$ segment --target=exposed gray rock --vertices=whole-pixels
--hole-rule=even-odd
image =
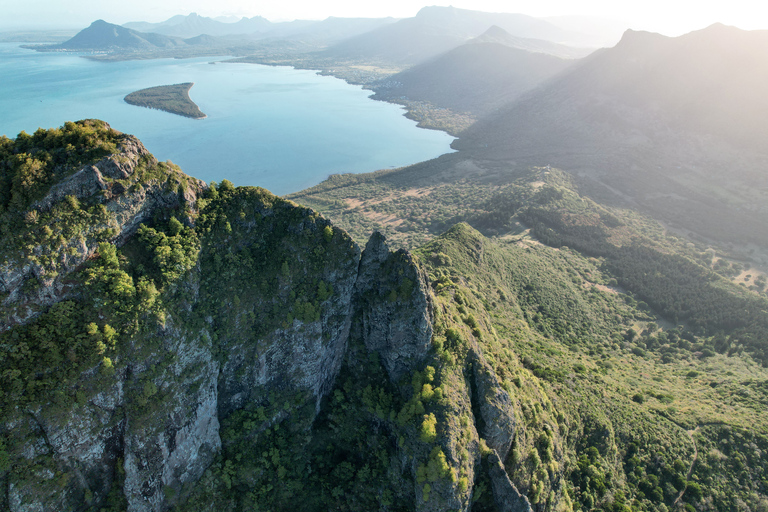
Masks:
[[[35,316],[38,311],[60,301],[70,290],[69,275],[95,254],[99,239],[106,228],[113,229],[112,242],[119,246],[144,222],[148,220],[158,208],[175,208],[182,201],[193,207],[198,195],[205,187],[204,183],[193,178],[185,178],[190,185],[181,193],[167,188],[165,183],[152,179],[128,192],[122,184],[113,182],[114,179],[129,179],[142,165],[154,165],[158,163],[137,138],[123,134],[118,153],[104,158],[94,165],[87,165],[72,175],[51,187],[46,196],[32,205],[31,211],[49,210],[68,196],[73,196],[79,200],[89,199],[103,204],[110,215],[110,223],[90,225],[81,233],[62,244],[54,258],[57,264],[54,274],[37,263],[12,261],[0,262],[0,293],[6,294],[1,303],[15,311],[6,318],[0,318],[0,333],[17,324],[23,324]],[[38,280],[38,285],[32,291],[22,292],[23,283],[33,278]],[[39,256],[46,248],[37,247],[32,251]]]
[[[408,374],[422,361],[429,349],[432,335],[433,303],[429,292],[426,278],[411,255],[406,251],[390,252],[384,236],[376,231],[371,237],[362,254],[358,279],[355,289],[355,303],[360,321],[361,334],[367,348],[378,353],[392,381],[396,382],[404,375]]]
[[[122,413],[118,408],[123,402],[122,384],[119,379],[116,384],[98,394],[106,406],[102,407],[89,403],[77,405],[62,414],[58,406],[49,404],[24,412],[22,418],[7,426],[14,435],[23,440],[21,448],[24,458],[30,461],[41,461],[30,474],[22,474],[9,482],[9,505],[11,510],[25,511],[79,510],[84,507],[86,490],[97,500],[105,498],[112,486],[115,464],[121,453],[124,424]],[[54,480],[56,475],[53,471],[66,473],[69,477],[65,486]]]
[[[510,480],[497,453],[495,451],[487,456],[487,461],[489,465],[489,474],[491,481],[494,501],[499,512],[532,512],[532,508],[527,498],[521,494]]]
[[[498,453],[500,457],[505,458],[510,450],[515,434],[515,421],[513,405],[508,393],[503,389],[499,380],[492,368],[478,350],[473,350],[470,355],[474,370],[474,392],[476,396],[475,402],[480,410],[474,413],[479,414],[478,423],[479,433],[482,438],[486,440],[487,445]]]
[[[138,393],[143,393],[147,402],[136,410],[129,412],[125,435],[125,476],[124,493],[128,500],[128,512],[156,512],[163,509],[167,500],[167,489],[172,489],[177,496],[185,484],[197,481],[221,448],[217,410],[219,363],[213,359],[208,343],[201,337],[189,338],[168,319],[165,327],[158,334],[162,342],[163,353],[175,353],[174,361],[155,376],[149,367],[136,375]]]
[[[90,165],[86,165],[80,170],[53,186],[44,198],[32,204],[31,209],[38,210],[49,210],[57,203],[65,199],[66,196],[73,196],[80,200],[88,198],[100,191],[106,191],[108,187],[103,178],[102,174],[96,166]],[[103,160],[108,160],[108,156]]]

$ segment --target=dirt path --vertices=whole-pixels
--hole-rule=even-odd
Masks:
[[[682,497],[687,489],[687,483],[690,479],[693,469],[698,457],[698,452],[696,443],[693,435],[699,431],[700,425],[693,430],[686,431],[693,445],[694,449],[694,455],[686,476],[686,484],[677,497],[674,502],[674,505],[677,506],[682,498]]]

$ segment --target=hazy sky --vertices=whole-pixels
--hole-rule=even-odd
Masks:
[[[0,0],[0,29],[43,27],[83,28],[96,19],[100,19],[119,24],[131,21],[162,21],[174,15],[196,12],[201,15],[213,17],[223,15],[250,16],[261,15],[273,21],[296,19],[322,19],[329,16],[350,17],[411,17],[424,5],[448,5],[491,12],[517,12],[537,16],[572,15],[578,14],[596,16],[623,21],[628,27],[656,31],[671,35],[676,35],[707,26],[716,21],[746,29],[768,29],[768,3],[757,0],[722,0],[715,2],[696,0],[463,0],[436,1],[390,0],[384,2],[365,0],[284,0],[278,1],[226,0]]]

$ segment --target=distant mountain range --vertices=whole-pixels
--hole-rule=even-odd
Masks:
[[[257,39],[264,38],[303,38],[323,44],[329,44],[397,21],[393,18],[344,18],[330,17],[322,21],[302,20],[274,23],[260,16],[226,22],[192,13],[186,16],[178,15],[159,23],[135,22],[126,23],[122,27],[144,32],[150,32],[184,38],[196,37],[203,34],[221,37]]]
[[[299,53],[312,53],[311,59],[303,65],[313,67],[323,64],[374,64],[396,69],[403,69],[426,61],[482,36],[476,43],[494,43],[538,53],[546,53],[568,58],[580,57],[591,52],[598,37],[569,30],[543,20],[520,14],[494,14],[448,7],[426,7],[414,17],[400,20],[392,18],[330,18],[320,21],[299,20],[275,24],[260,16],[226,22],[193,14],[175,16],[161,23],[133,22],[120,26],[98,20],[71,39],[59,45],[37,48],[43,50],[109,51],[118,59],[120,53],[155,52],[155,56],[187,57],[196,54],[205,55],[218,48],[225,54],[242,56],[256,54],[268,57],[281,56],[280,62],[294,58]],[[491,27],[499,28],[495,34]]]
[[[554,79],[533,90],[472,126],[453,145],[458,149],[488,158],[540,165],[549,164],[586,176],[624,199],[643,205],[667,218],[679,220],[689,216],[689,228],[721,226],[723,237],[750,230],[768,236],[764,217],[762,200],[754,197],[755,190],[768,190],[768,176],[757,170],[768,167],[768,99],[763,91],[768,75],[768,31],[746,31],[718,24],[675,38],[644,32],[628,31],[616,47],[597,51]],[[731,212],[733,221],[723,225],[724,212]],[[715,186],[721,190],[714,197],[711,191]]]
[[[472,39],[481,35],[493,26],[497,26],[519,38],[527,38],[575,46],[588,46],[592,38],[583,34],[565,30],[545,21],[530,16],[519,14],[498,14],[467,10],[450,7],[425,7],[419,11],[417,15],[343,41],[327,50],[326,55],[336,59],[368,59],[408,66],[422,62],[454,48]]]
[[[203,34],[214,36],[219,36],[260,32],[265,32],[271,29],[273,24],[259,15],[252,18],[243,18],[234,23],[227,23],[193,13],[186,16],[178,15],[160,23],[134,22],[125,23],[122,27],[143,32],[150,32],[185,38],[193,37]]]
[[[427,101],[437,106],[481,116],[516,99],[520,94],[534,88],[542,82],[569,67],[574,61],[563,57],[581,57],[587,52],[545,41],[514,37],[500,27],[494,26],[480,36],[441,55],[385,79],[374,85],[375,99],[392,100],[403,98],[414,101]]]
[[[107,49],[112,48],[130,49],[135,50],[142,49],[163,48],[186,45],[183,39],[175,37],[171,37],[160,34],[141,32],[109,23],[103,20],[97,20],[87,28],[81,31],[73,37],[59,45],[62,49],[73,50]]]

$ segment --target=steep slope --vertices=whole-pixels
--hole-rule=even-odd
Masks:
[[[32,311],[5,325],[0,339],[0,506],[5,510],[147,511],[354,510],[480,511],[669,510],[681,502],[693,509],[758,510],[766,503],[766,370],[755,361],[768,361],[763,335],[752,328],[768,325],[766,302],[706,272],[696,249],[666,239],[633,213],[608,210],[576,194],[566,174],[538,169],[503,187],[491,183],[487,205],[467,205],[470,222],[499,230],[524,220],[535,235],[492,240],[461,222],[416,251],[391,251],[383,235],[374,232],[362,252],[347,234],[316,213],[255,187],[206,186],[149,156],[137,140],[94,120],[0,141],[2,255],[6,270],[44,267],[45,275],[25,274],[1,296],[4,308]],[[34,301],[57,278],[64,286],[43,305]],[[726,298],[722,316],[708,314],[712,297]],[[653,311],[668,315],[678,311],[687,326],[670,324]],[[751,311],[741,327],[731,311]],[[469,184],[474,193],[460,196],[476,202],[480,187]]]
[[[374,99],[389,101],[404,99],[412,101],[425,101],[439,107],[470,113],[475,116],[483,116],[514,100],[522,94],[569,67],[574,62],[549,54],[558,51],[558,45],[546,42],[513,37],[499,27],[492,27],[483,35],[440,56],[389,77],[372,86],[375,91]]]
[[[180,38],[170,37],[161,34],[140,32],[109,23],[102,20],[97,20],[70,39],[57,46],[62,49],[72,50],[108,49],[115,48],[138,50],[143,50],[168,47],[181,46],[185,44]]]
[[[456,154],[406,169],[337,177],[292,198],[318,207],[361,240],[376,228],[387,232],[392,244],[413,248],[428,268],[437,310],[434,343],[437,351],[476,343],[512,400],[515,417],[513,449],[503,463],[508,477],[537,510],[668,510],[685,503],[688,510],[731,510],[743,501],[745,509],[758,510],[768,499],[762,482],[764,454],[751,453],[743,474],[732,457],[752,443],[766,447],[764,411],[768,322],[765,287],[745,286],[741,278],[729,283],[729,264],[743,268],[728,251],[668,236],[658,223],[633,211],[603,206],[579,194],[572,176],[552,168],[516,169],[506,162],[469,161]],[[739,447],[722,457],[710,451],[723,439]],[[497,510],[487,495],[477,500],[472,510]],[[486,239],[468,226],[444,227],[463,220],[495,239]],[[493,489],[493,483],[478,478],[475,489]],[[765,274],[763,265],[748,272]],[[702,458],[702,446],[711,452]]]
[[[607,185],[591,184],[604,194],[612,190],[618,200],[634,202],[662,218],[707,236],[711,228],[718,239],[761,242],[767,240],[763,207],[768,175],[758,171],[768,163],[768,114],[768,101],[760,90],[768,75],[766,63],[767,31],[746,32],[735,28],[717,25],[676,38],[629,31],[616,47],[597,52],[551,83],[526,95],[468,130],[454,147],[488,158],[514,161],[519,164],[552,165],[577,173],[581,173]]]
[[[404,66],[414,65],[452,49],[472,38],[480,35],[495,24],[517,37],[537,39],[563,44],[579,45],[579,37],[536,18],[518,14],[497,14],[466,10],[449,7],[425,7],[415,16],[361,35],[333,46],[324,53],[325,57],[340,60],[365,60],[375,62],[383,62]]]

